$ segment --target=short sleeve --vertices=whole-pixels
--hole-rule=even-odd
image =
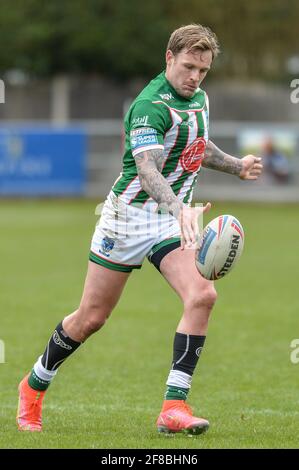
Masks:
[[[166,129],[165,116],[160,106],[148,100],[136,102],[133,106],[130,113],[129,120],[130,145],[133,156],[136,156],[137,154],[147,150],[159,149],[164,150],[164,136]]]

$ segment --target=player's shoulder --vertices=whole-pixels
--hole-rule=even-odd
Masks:
[[[165,72],[162,72],[148,83],[143,89],[133,102],[133,106],[156,106],[164,102],[167,103],[174,98],[172,91],[165,77]]]
[[[206,91],[199,87],[196,91],[192,98],[188,99],[181,96],[176,92],[165,77],[165,73],[162,72],[146,86],[138,96],[135,101],[139,108],[142,103],[145,106],[151,106],[155,105],[164,109],[170,108],[174,109],[183,110],[187,109],[190,110],[195,109],[209,108],[209,99]]]
[[[125,118],[126,123],[130,126],[146,126],[150,125],[154,127],[160,126],[158,130],[166,130],[168,127],[170,119],[166,108],[160,105],[161,95],[168,88],[165,88],[165,78],[163,73],[161,73],[148,83],[148,84],[133,101]]]
[[[169,87],[167,81],[165,77],[165,72],[163,71],[149,82],[143,89],[136,99],[139,100],[148,100],[152,101],[157,99],[164,92],[165,94],[169,93]]]

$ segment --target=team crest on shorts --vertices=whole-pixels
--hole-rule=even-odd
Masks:
[[[103,254],[107,257],[111,256],[110,255],[109,252],[114,248],[115,242],[114,240],[108,237],[104,237],[102,240],[101,245],[101,249],[100,247],[99,252]]]

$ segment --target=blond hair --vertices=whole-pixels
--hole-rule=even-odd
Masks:
[[[209,49],[212,53],[213,60],[219,54],[220,50],[218,41],[217,37],[213,31],[209,28],[198,24],[192,24],[183,26],[175,30],[171,35],[167,46],[167,50],[169,50],[175,55],[181,51],[186,48],[188,52],[205,51]]]

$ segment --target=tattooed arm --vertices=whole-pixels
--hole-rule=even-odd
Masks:
[[[241,159],[237,158],[225,153],[216,146],[213,142],[209,140],[205,152],[205,158],[203,159],[202,166],[208,168],[220,171],[234,175],[238,176],[242,179],[248,179],[252,180],[256,179],[260,176],[262,169],[261,158],[250,155],[245,156]]]
[[[209,140],[205,152],[205,158],[203,159],[202,166],[224,172],[239,176],[242,169],[242,163],[240,159],[236,158],[225,153],[216,146],[213,142]]]
[[[180,210],[183,206],[183,204],[174,193],[167,181],[161,173],[164,161],[163,151],[159,149],[154,150],[150,150],[139,153],[135,156],[135,160],[140,181],[143,190],[157,202],[161,208],[165,209],[173,215],[178,216]]]

